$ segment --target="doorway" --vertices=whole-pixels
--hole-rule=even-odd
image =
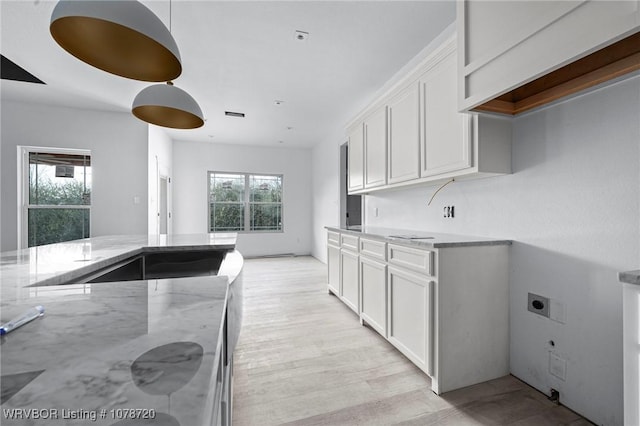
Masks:
[[[348,141],[340,147],[340,227],[345,228],[362,225],[362,195],[348,195],[348,154]]]
[[[164,176],[160,176],[159,201],[159,210],[158,214],[159,218],[159,234],[167,234],[168,232],[168,177]]]

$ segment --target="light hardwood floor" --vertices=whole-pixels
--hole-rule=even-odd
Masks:
[[[235,354],[234,409],[234,426],[299,425],[516,425],[520,426],[563,425],[588,425],[592,424],[564,407],[555,405],[547,400],[546,396],[513,377],[509,376],[437,396],[430,389],[430,379],[373,330],[360,325],[356,314],[335,297],[327,293],[326,265],[311,257],[280,258],[247,260],[244,269],[245,294],[243,327]]]

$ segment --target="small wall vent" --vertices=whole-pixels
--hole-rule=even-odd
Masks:
[[[239,112],[225,111],[225,115],[228,116],[233,117],[237,117],[244,118],[246,114]]]

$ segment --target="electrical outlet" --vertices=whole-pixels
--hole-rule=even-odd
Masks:
[[[528,311],[532,312],[545,317],[549,318],[549,299],[545,297],[532,293],[528,293],[528,300],[527,307]]]
[[[550,351],[549,354],[549,373],[554,376],[564,381],[566,380],[566,360],[562,358],[556,354]]]
[[[445,206],[443,210],[443,216],[446,218],[454,218],[455,216],[455,206]]]

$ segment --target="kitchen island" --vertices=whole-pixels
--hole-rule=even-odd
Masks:
[[[148,236],[98,237],[4,253],[0,257],[0,318],[3,323],[38,305],[44,306],[45,315],[1,337],[0,343],[2,399],[1,425],[129,425],[133,424],[182,425],[229,424],[231,411],[232,355],[240,328],[242,312],[242,257],[235,249],[235,234],[206,234],[163,237]],[[222,261],[212,274],[187,277],[92,283],[82,282],[82,277],[133,257],[161,253],[186,252],[219,252]]]

